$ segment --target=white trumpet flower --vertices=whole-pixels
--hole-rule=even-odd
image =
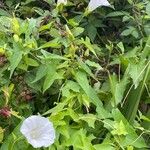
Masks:
[[[97,8],[101,6],[110,6],[110,3],[106,0],[90,0],[89,4],[88,5],[88,11],[91,12]]]
[[[58,0],[57,3],[57,5],[63,4],[66,5],[67,4],[67,0]]]
[[[34,148],[47,147],[48,147],[54,143],[55,137],[55,130],[53,126],[52,122],[50,122],[47,118],[39,116],[34,115],[30,117],[29,117],[23,121],[23,123],[20,129],[21,133],[25,136],[29,144],[30,143]]]

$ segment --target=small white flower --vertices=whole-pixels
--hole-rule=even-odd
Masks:
[[[57,5],[63,4],[66,5],[67,4],[67,0],[58,0],[57,3]]]
[[[29,117],[23,121],[23,123],[20,129],[21,133],[25,136],[29,144],[30,143],[34,148],[47,147],[54,143],[55,135],[55,130],[52,123],[48,120],[48,118],[43,117],[34,115],[30,117]]]
[[[106,0],[90,0],[89,4],[88,5],[88,11],[90,11],[90,12],[101,6],[110,6],[110,3]]]

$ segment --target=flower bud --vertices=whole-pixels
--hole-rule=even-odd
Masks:
[[[2,107],[4,108],[0,109],[0,115],[2,115],[2,116],[7,118],[11,116],[11,112],[9,107]]]

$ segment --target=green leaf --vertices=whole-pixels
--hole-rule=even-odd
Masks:
[[[0,127],[0,144],[3,140],[4,134],[4,129],[3,131],[2,127]]]
[[[97,34],[97,28],[96,27],[92,25],[88,25],[87,28],[88,35],[92,42],[93,42]]]
[[[143,69],[142,67],[144,74],[144,76],[142,80],[139,84],[137,88],[135,90],[131,84],[131,86],[129,90],[128,95],[127,95],[125,100],[126,100],[125,104],[123,106],[123,112],[125,116],[130,123],[134,123],[133,122],[136,116],[140,101],[142,99],[142,95],[145,88],[145,84],[149,78],[150,68],[150,61],[148,61],[148,62],[144,67]],[[126,111],[127,110],[129,111]]]
[[[95,61],[86,60],[85,63],[89,66],[97,68],[98,70],[102,70],[103,69],[99,64],[94,62]]]
[[[146,12],[150,17],[150,1],[146,6]]]
[[[132,26],[129,26],[127,30],[126,28],[121,34],[123,36],[127,36],[131,35],[136,38],[140,37],[139,36],[139,34],[136,28]]]
[[[50,48],[48,47],[53,48],[60,48],[61,46],[59,43],[59,42],[58,38],[57,38],[53,40],[44,44],[37,49],[39,49]]]
[[[35,67],[39,66],[38,62],[35,60],[31,58],[27,58],[29,57],[25,58],[26,64],[30,66],[35,66]]]
[[[67,105],[66,101],[62,102],[59,102],[56,106],[49,110],[44,113],[43,115],[47,115],[51,113],[56,114],[64,110],[65,105]],[[50,118],[51,118],[51,117],[50,116]]]
[[[12,26],[12,21],[11,23],[12,19],[11,18],[4,16],[0,16],[0,31],[3,32],[7,33],[9,30],[9,33]]]
[[[89,38],[87,36],[85,40],[85,42],[83,38],[81,38],[81,43],[83,43],[88,49],[89,50],[97,57],[97,55],[95,51],[94,47],[91,43]]]
[[[150,47],[150,35],[148,38],[145,46],[142,53],[142,57],[140,58],[144,59],[149,56],[150,56],[150,49],[149,51]]]
[[[36,79],[35,77],[34,81],[31,82],[34,83],[41,79],[47,74],[48,70],[48,66],[44,64],[41,64],[38,68],[36,75]]]
[[[12,29],[15,34],[20,35],[20,26],[19,19],[14,17],[13,19],[12,17]]]
[[[43,89],[43,93],[53,84],[56,79],[63,79],[63,76],[60,74],[56,72],[54,71],[56,70],[52,70],[51,72],[47,74],[44,82]]]
[[[20,131],[20,128],[22,121],[14,130],[7,138],[2,145],[0,149],[1,150],[19,150],[17,149],[24,150],[28,150],[29,146],[29,145],[23,137]]]
[[[89,84],[89,82],[87,78],[86,73],[82,72],[83,71],[79,71],[75,74],[75,78],[83,90],[87,95],[90,99],[91,102],[96,105],[96,110],[99,115],[100,118],[103,118],[110,117],[110,114],[103,108],[103,104],[102,103],[98,97],[95,91]]]
[[[50,53],[44,50],[41,50],[41,52],[46,59],[52,59],[56,60],[54,59],[59,60],[68,60],[68,59],[62,56],[55,54]],[[41,56],[40,55],[40,57],[41,57]]]
[[[116,124],[114,126],[115,129],[112,131],[110,132],[114,135],[120,135],[118,136],[123,135],[127,135],[128,133],[124,124],[122,121],[122,119],[118,124],[116,121]]]
[[[5,10],[0,8],[0,16],[4,16],[11,17],[11,15],[7,12],[9,11],[5,11]]]
[[[117,45],[120,50],[121,50],[122,54],[124,54],[125,48],[124,50],[124,46],[122,42],[119,42]]]
[[[71,31],[75,38],[76,37],[80,35],[80,34],[84,32],[84,28],[80,27],[75,27],[75,28],[71,30]]]
[[[35,74],[32,72],[28,72],[25,76],[25,81],[29,87],[36,91],[38,91],[42,92],[42,87],[41,83],[37,82],[32,83],[35,78]]]
[[[37,24],[37,20],[33,18],[29,19],[28,20],[28,26],[26,30],[25,29],[26,39],[28,36],[28,39],[30,35],[34,32],[36,33],[36,28],[37,30],[36,26]]]
[[[79,119],[82,120],[83,120],[88,123],[89,127],[95,128],[95,122],[97,119],[95,115],[91,114],[87,114],[83,115],[80,115]]]
[[[125,15],[129,16],[129,13],[125,11],[114,11],[116,12],[112,12],[106,15],[106,17],[112,17],[125,16]]]
[[[127,146],[129,145],[133,146],[137,148],[146,148],[147,146],[142,136],[137,135],[137,132],[136,134],[135,130],[129,123],[126,119],[121,113],[118,109],[113,109],[112,113],[113,117],[116,122],[120,122],[121,119],[122,121],[125,126],[126,130],[128,133],[125,138],[121,138],[120,140],[120,144],[123,146]]]
[[[51,22],[45,25],[43,25],[39,28],[39,32],[46,30],[50,30],[50,29],[52,26],[53,22]]]
[[[10,77],[11,77],[14,71],[19,64],[22,58],[22,51],[17,50],[16,49],[10,59]]]
[[[69,134],[71,134],[71,138],[67,140],[67,145],[73,146],[73,149],[77,149],[88,150],[95,150],[94,147],[93,147],[91,142],[94,137],[92,136],[88,136],[86,135],[86,131],[85,131],[82,129],[78,130],[71,130],[73,131]]]
[[[75,76],[76,79],[79,84],[87,95],[89,96],[90,89],[90,85],[89,85],[87,77],[85,73],[81,71],[78,71]]]
[[[57,132],[58,132],[64,136],[68,139],[70,138],[69,127],[68,125],[62,125],[57,128]],[[61,143],[61,145],[62,145],[62,144]]]
[[[130,63],[128,68],[129,70],[129,74],[133,81],[133,82],[135,89],[137,88],[140,82],[143,78],[144,76],[144,71],[142,74],[142,71],[145,66],[145,60],[142,60],[137,63],[131,62]]]
[[[127,150],[134,150],[134,147],[132,146],[127,146]]]
[[[101,144],[98,144],[94,145],[95,150],[117,150],[110,144],[105,143]]]
[[[113,100],[112,103],[113,106],[117,106],[122,100],[124,96],[124,93],[126,89],[126,87],[129,82],[129,80],[127,74],[125,73],[124,77],[119,81],[117,81],[117,76],[115,75],[109,75],[109,79],[111,91],[112,95],[113,95],[112,100]]]
[[[94,79],[96,80],[96,77],[95,76],[90,69],[84,62],[80,60],[79,63],[80,67],[87,73]]]
[[[69,80],[65,83],[67,84],[62,88],[62,95],[65,97],[69,97],[70,93],[71,90],[78,93],[80,92],[80,88],[79,84],[73,81]]]

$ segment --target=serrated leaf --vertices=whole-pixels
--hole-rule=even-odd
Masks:
[[[114,135],[120,135],[118,136],[123,135],[127,135],[128,133],[123,122],[122,123],[122,119],[120,122],[115,124],[114,127],[115,129],[112,131],[110,132]]]
[[[95,122],[97,119],[95,115],[91,114],[87,114],[83,115],[80,115],[79,119],[82,120],[83,120],[88,123],[89,127],[95,128]]]

